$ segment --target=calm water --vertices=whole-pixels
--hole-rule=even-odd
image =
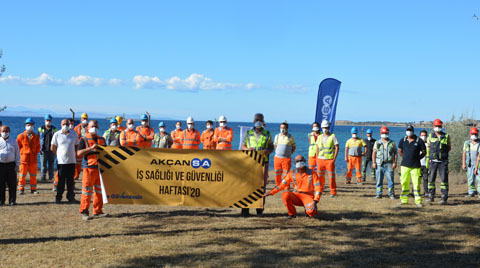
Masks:
[[[297,144],[297,148],[295,154],[301,154],[307,157],[308,153],[308,146],[307,135],[311,130],[311,125],[307,124],[289,124],[289,133],[293,135]],[[351,135],[350,133],[351,127],[343,126],[335,126],[335,134],[337,135],[340,145],[340,151],[336,162],[337,172],[342,173],[346,172],[346,165],[344,158],[345,143],[349,139]],[[26,118],[22,117],[0,117],[0,120],[2,120],[4,125],[10,126],[11,130],[11,136],[15,137],[19,134],[24,131],[24,122]],[[228,124],[234,131],[234,137],[232,145],[233,149],[237,149],[239,144],[240,126],[253,126],[252,122],[228,122]],[[405,134],[405,128],[401,127],[390,127],[390,137],[397,143]],[[279,133],[279,123],[271,123],[267,122],[267,129],[272,133],[272,138]],[[103,119],[99,119],[99,126],[102,134],[109,126],[108,120]],[[166,125],[167,131],[169,132],[175,128],[176,121],[166,120],[162,120]],[[363,132],[365,132],[367,128],[371,128],[374,133],[373,137],[378,140],[379,136],[379,131],[380,127],[364,127]],[[205,128],[205,121],[196,121],[196,127],[201,133]],[[44,122],[43,118],[33,118],[36,123],[34,128],[37,129]],[[53,125],[59,129],[61,118],[53,118]],[[157,126],[160,120],[152,120],[152,125],[157,132],[158,130]],[[273,169],[273,154],[270,157],[270,169]],[[186,122],[182,122],[182,126],[186,126]],[[418,135],[419,130],[415,131]],[[136,121],[136,125],[140,124]],[[362,130],[360,126],[359,130]]]

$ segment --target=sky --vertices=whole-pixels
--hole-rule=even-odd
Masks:
[[[266,122],[312,123],[315,117],[318,86],[323,79],[331,77],[342,81],[336,116],[337,120],[368,121],[416,121],[440,118],[444,120],[463,113],[473,113],[480,102],[477,93],[480,88],[480,21],[472,15],[480,15],[480,1],[281,1],[3,1],[0,5],[0,49],[4,50],[0,63],[8,68],[0,78],[0,105],[67,112],[70,107],[79,112],[92,112],[110,114],[140,114],[147,111],[155,118],[185,119],[189,116],[202,120],[217,118],[223,114],[230,121],[252,121],[254,113],[263,112]]]

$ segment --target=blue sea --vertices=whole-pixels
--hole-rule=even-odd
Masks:
[[[289,123],[289,133],[293,135],[296,141],[297,147],[294,155],[301,154],[307,158],[308,152],[308,143],[307,136],[311,129],[311,124],[299,124]],[[336,169],[337,173],[342,174],[346,172],[346,163],[344,159],[345,143],[351,136],[350,132],[351,126],[335,126],[334,131],[338,138],[340,145],[340,149],[336,164]],[[25,117],[0,117],[0,120],[3,121],[3,125],[8,125],[11,129],[11,136],[15,137],[19,134],[24,131],[24,127]],[[232,145],[233,149],[239,149],[240,126],[253,126],[253,122],[228,122],[228,126],[232,127],[234,131],[234,137]],[[390,138],[397,142],[405,136],[405,128],[401,127],[389,127],[390,131]],[[176,124],[177,120],[152,120],[152,125],[156,132],[159,121],[163,121],[166,125],[168,133],[173,130]],[[370,127],[366,126],[357,128],[362,131],[361,137],[365,137],[365,132],[368,128],[372,129],[374,139],[379,139],[379,133],[380,127]],[[272,138],[279,133],[280,123],[273,123],[267,122],[267,129],[272,133]],[[101,134],[109,128],[109,122],[104,118],[97,118]],[[196,121],[196,129],[201,132],[205,129],[206,121]],[[35,123],[35,130],[44,123],[43,118],[39,117],[34,119]],[[53,118],[53,125],[59,129],[62,118]],[[270,169],[273,169],[273,153],[270,157]],[[186,126],[186,124],[183,120],[181,125]],[[135,122],[136,126],[140,122]]]

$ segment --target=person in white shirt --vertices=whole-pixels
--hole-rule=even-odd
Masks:
[[[69,128],[68,120],[64,119],[61,123],[61,130],[57,131],[53,136],[51,144],[51,151],[57,155],[58,183],[56,199],[55,203],[60,205],[65,188],[65,182],[67,185],[67,195],[66,195],[68,202],[78,204],[79,202],[75,200],[74,187],[74,179],[76,159],[76,155],[78,148],[78,137],[77,133]]]
[[[16,196],[17,174],[20,164],[20,155],[19,151],[18,144],[15,138],[10,138],[10,129],[7,125],[0,127],[0,206],[4,206],[6,197],[5,194],[6,190],[6,186],[8,183],[9,194],[8,204],[12,205],[16,205]]]

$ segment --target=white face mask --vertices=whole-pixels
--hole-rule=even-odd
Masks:
[[[82,120],[82,125],[87,125],[88,121],[86,120]]]
[[[181,129],[181,125],[176,125],[176,129]]]
[[[389,135],[387,134],[381,134],[381,138],[386,139],[388,139]]]
[[[427,138],[428,137],[424,136],[419,137],[424,141],[428,140],[427,139]]]
[[[117,126],[116,125],[112,125],[111,128],[112,131],[116,131],[117,130]]]
[[[147,122],[146,121],[142,121],[141,124],[142,126],[146,126]]]
[[[213,126],[209,124],[207,125],[206,126],[207,129],[211,129],[212,127]]]
[[[93,128],[89,128],[88,132],[91,134],[96,134],[97,132],[97,128],[95,127],[91,127]]]
[[[192,124],[187,124],[187,128],[189,129],[193,129],[194,125]]]
[[[367,137],[367,140],[371,141],[369,140],[373,139],[371,137]]]
[[[406,131],[406,135],[409,137],[413,136],[414,132],[412,131]]]
[[[51,124],[51,121],[45,121],[45,125],[48,126],[52,125]]]
[[[165,128],[161,127],[163,128],[160,128],[160,132],[165,132]]]
[[[434,127],[434,132],[441,132],[442,130],[442,128],[438,127]]]
[[[322,128],[323,132],[325,133],[329,133],[329,128]]]
[[[306,166],[306,162],[304,161],[300,161],[295,163],[295,167],[299,169],[304,167]]]
[[[254,127],[257,128],[263,128],[263,123],[260,121],[258,121],[254,123]]]
[[[28,125],[25,127],[26,131],[30,132],[33,131],[33,126],[29,125]]]
[[[134,126],[133,124],[129,124],[127,125],[128,129],[132,130]]]
[[[471,135],[470,138],[472,140],[477,140],[478,138],[478,136],[476,135]]]
[[[357,134],[352,134],[352,138],[357,138]]]
[[[280,133],[286,133],[286,129],[282,128],[280,129]]]
[[[312,131],[316,132],[320,130],[320,128],[318,127],[314,127],[313,126]]]
[[[70,124],[69,127],[70,130],[73,130],[74,129],[74,125],[72,124]]]
[[[226,123],[224,122],[220,122],[219,125],[221,127],[225,127],[226,125]]]
[[[9,137],[9,132],[1,132],[1,137],[5,139]]]
[[[69,126],[67,125],[62,125],[62,131],[65,132],[69,131]]]

